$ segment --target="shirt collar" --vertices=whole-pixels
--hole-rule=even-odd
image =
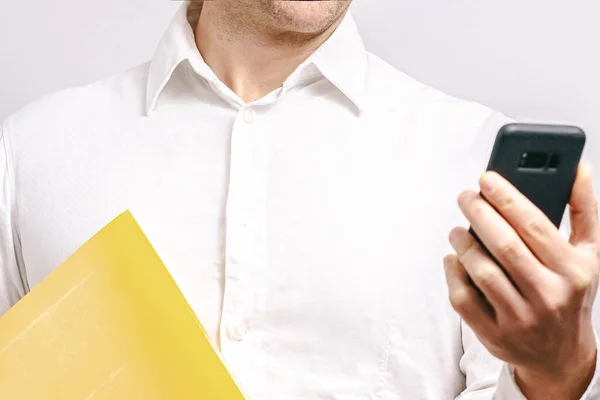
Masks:
[[[363,110],[363,95],[366,84],[368,65],[368,54],[355,22],[349,10],[342,22],[328,40],[308,59],[312,61],[322,75],[340,90],[359,110]]]
[[[177,66],[182,62],[196,56],[195,52],[199,56],[192,29],[187,20],[187,1],[179,9],[170,24],[166,32],[159,43],[154,56],[150,64],[147,84],[146,101],[146,112],[149,116],[154,110],[159,96],[169,80]]]
[[[348,12],[336,30],[326,42],[304,63],[300,66],[299,70],[311,64],[315,66],[323,77],[329,81],[349,99],[358,109],[362,110],[362,96],[365,88],[368,63],[367,52],[352,15]],[[188,2],[185,2],[179,9],[158,46],[149,68],[146,98],[146,115],[151,115],[160,94],[170,79],[176,67],[184,61],[188,60],[196,72],[208,79],[216,79],[215,75],[202,58],[196,46],[193,30],[188,21],[187,14]]]

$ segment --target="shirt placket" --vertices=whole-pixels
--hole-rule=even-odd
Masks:
[[[262,137],[263,133],[257,131],[256,122],[257,115],[253,107],[247,106],[240,109],[234,123],[231,142],[230,178],[226,210],[225,282],[223,300],[223,307],[220,330],[222,353],[229,366],[236,372],[245,377],[244,382],[252,382],[254,393],[266,387],[258,381],[265,376],[260,373],[262,361],[257,358],[252,346],[252,320],[257,317],[264,299],[266,268],[265,189],[265,179],[266,171],[263,164],[256,159],[265,157]]]

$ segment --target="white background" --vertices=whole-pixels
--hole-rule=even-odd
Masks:
[[[369,49],[419,80],[459,97],[481,102],[518,119],[577,123],[588,132],[588,143],[585,157],[593,161],[600,153],[598,136],[600,132],[600,28],[600,2],[591,0],[355,0],[354,14]],[[0,120],[39,96],[65,87],[84,84],[132,67],[149,59],[173,14],[182,2],[162,0],[0,0]],[[600,316],[597,312],[597,321],[600,328]]]

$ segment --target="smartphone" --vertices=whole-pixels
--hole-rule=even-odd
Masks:
[[[558,229],[560,225],[570,198],[578,167],[585,144],[586,136],[583,130],[576,126],[512,123],[502,127],[497,135],[487,169],[498,173],[510,182],[545,214]]]

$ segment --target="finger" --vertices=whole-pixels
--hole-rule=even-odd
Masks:
[[[580,164],[570,200],[570,211],[571,233],[570,242],[574,245],[585,243],[589,243],[597,241],[600,231],[598,217],[598,205],[596,197],[594,193],[591,166],[588,164]]]
[[[444,260],[444,266],[447,284],[449,292],[449,299],[453,308],[475,332],[492,332],[496,327],[494,319],[494,311],[484,298],[478,294],[476,290],[469,282],[468,276],[466,271],[459,261],[456,255],[449,255]]]
[[[450,242],[457,254],[458,259],[475,285],[478,287],[494,309],[497,315],[517,317],[521,315],[526,308],[527,305],[525,300],[503,270],[489,257],[487,253],[467,230],[463,228],[455,228],[450,234]]]
[[[531,300],[539,294],[538,283],[547,269],[531,252],[514,230],[500,214],[485,200],[474,192],[464,192],[459,198],[459,206],[479,239],[497,262],[502,266],[524,297]]]
[[[505,179],[495,172],[487,172],[480,180],[482,194],[485,198],[516,232],[526,245],[541,262],[545,266],[560,273],[566,271],[567,267],[564,262],[565,254],[571,253],[571,246],[545,214]]]

